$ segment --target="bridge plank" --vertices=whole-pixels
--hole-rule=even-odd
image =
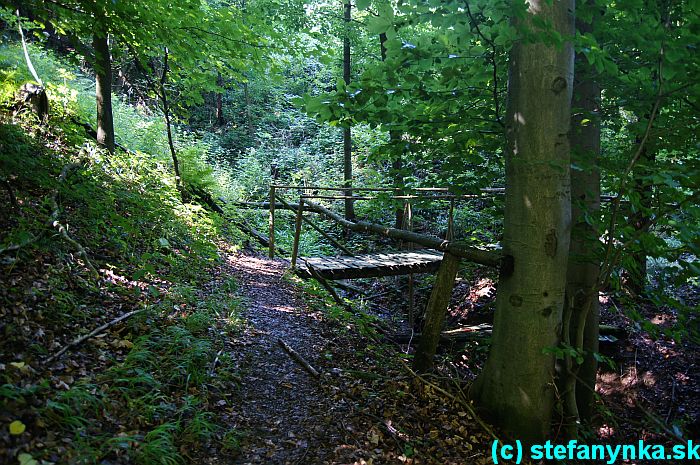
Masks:
[[[411,251],[358,255],[354,257],[347,256],[335,257],[304,257],[302,263],[307,262],[323,278],[328,280],[351,279],[412,274],[417,273],[433,272],[437,270],[442,259],[443,253],[435,250],[415,250]],[[303,277],[311,277],[311,273],[305,265],[297,267],[297,273]]]

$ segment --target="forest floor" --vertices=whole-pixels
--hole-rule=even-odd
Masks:
[[[241,368],[242,383],[238,394],[240,410],[231,416],[234,427],[241,432],[241,450],[234,463],[246,464],[269,463],[289,464],[312,463],[463,463],[464,457],[470,457],[472,463],[486,462],[487,433],[475,424],[462,405],[451,405],[424,384],[421,389],[403,365],[389,359],[390,354],[376,345],[376,341],[360,333],[351,318],[343,324],[311,305],[319,297],[312,294],[300,295],[300,286],[287,276],[288,263],[251,254],[230,254],[226,265],[235,276],[248,305],[243,314],[249,325],[238,343],[242,346],[235,354]],[[279,344],[280,338],[322,373],[318,380],[288,355]]]
[[[376,339],[361,335],[352,323],[345,327],[310,303],[317,297],[300,295],[301,288],[287,272],[288,263],[250,254],[231,254],[227,260],[248,302],[245,315],[249,325],[246,335],[247,348],[238,353],[244,375],[240,393],[240,410],[235,417],[235,427],[245,433],[237,463],[474,463],[487,461],[489,437],[462,405],[450,401],[394,361],[410,349],[405,345],[378,345]],[[699,388],[698,346],[687,341],[681,344],[667,338],[652,339],[618,310],[613,299],[603,296],[601,300],[604,323],[630,329],[619,339],[606,342],[601,351],[617,364],[602,366],[598,376],[595,428],[588,440],[601,443],[634,443],[641,438],[650,443],[675,444],[683,437],[697,439]],[[496,288],[488,276],[459,281],[450,314],[451,326],[477,325],[490,320]],[[463,385],[474,378],[487,354],[478,339],[461,346],[443,347],[436,384],[460,393]],[[279,339],[283,340],[323,373],[320,380],[315,379],[279,347]],[[649,305],[639,305],[640,311],[657,324],[668,324],[674,316]],[[393,316],[393,330],[406,328],[400,316],[386,311],[392,304],[388,298],[379,315],[385,319]],[[687,289],[689,299],[696,299],[692,289]]]
[[[209,278],[200,284],[195,298],[224,308],[232,294],[240,299],[239,327],[226,333],[216,353],[212,348],[203,362],[212,377],[199,388],[183,388],[192,395],[208,390],[201,408],[225,435],[205,437],[180,454],[190,463],[241,464],[432,464],[489,463],[490,433],[479,425],[462,396],[462,388],[477,372],[487,353],[478,341],[442,349],[435,377],[417,379],[403,363],[408,346],[382,343],[379,336],[363,329],[363,320],[334,308],[326,294],[288,273],[288,263],[252,251],[240,252],[222,243],[221,262],[208,272]],[[3,425],[20,418],[28,430],[19,437],[0,432],[0,458],[26,452],[43,464],[71,462],[91,454],[102,464],[156,463],[143,458],[147,451],[149,422],[170,424],[133,409],[164,408],[180,403],[181,394],[163,395],[158,407],[124,403],[110,391],[127,377],[121,370],[118,379],[109,375],[142,349],[134,332],[146,331],[144,324],[163,324],[156,319],[120,325],[66,353],[62,359],[44,366],[25,351],[15,352],[17,361],[1,366],[7,381],[17,380],[15,392],[10,384],[3,385],[6,410],[0,415]],[[617,363],[616,369],[602,368],[598,381],[599,406],[593,442],[633,443],[639,439],[673,445],[678,434],[697,439],[698,393],[698,347],[691,344],[677,345],[668,339],[652,340],[641,331],[631,331],[623,340],[604,349]],[[2,347],[30,347],[33,342],[42,341],[55,352],[84,327],[94,327],[139,306],[140,297],[112,292],[85,296],[85,304],[97,298],[106,312],[95,320],[81,320],[57,328],[50,315],[41,312],[28,319],[31,304],[40,307],[42,298],[61,298],[51,286],[53,273],[41,272],[56,265],[50,257],[44,257],[18,275],[10,271],[5,288],[18,299],[15,311],[3,314],[6,335]],[[487,276],[459,281],[451,308],[450,325],[483,324],[492,310],[495,287]],[[604,300],[603,310],[605,322],[631,326],[611,300]],[[280,339],[322,374],[318,379],[311,375],[280,346]],[[161,378],[169,365],[167,359],[153,365],[152,377]],[[175,305],[176,312],[194,314],[190,302]],[[121,278],[103,270],[107,281],[122,282]],[[135,460],[127,451],[131,448],[141,452]],[[218,323],[207,329],[210,333],[223,327]],[[115,450],[112,440],[124,438]],[[222,293],[227,282],[237,283]],[[659,325],[669,319],[658,315]],[[381,301],[386,309],[392,302]]]
[[[247,320],[247,327],[242,337],[234,342],[237,349],[234,355],[242,375],[238,404],[240,409],[230,416],[234,427],[241,432],[242,440],[241,451],[235,463],[324,463],[346,446],[349,433],[344,424],[352,416],[347,404],[335,402],[325,391],[321,381],[305,370],[282,349],[280,339],[295,350],[313,366],[319,366],[320,359],[332,343],[334,333],[328,329],[319,313],[314,311],[300,298],[292,285],[284,279],[285,264],[250,255],[232,254],[227,257],[227,267],[235,276],[247,304],[242,316]]]

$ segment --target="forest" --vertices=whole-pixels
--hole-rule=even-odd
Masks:
[[[0,463],[24,465],[77,464],[297,464],[698,463],[700,456],[700,15],[699,0],[266,0],[0,0]]]

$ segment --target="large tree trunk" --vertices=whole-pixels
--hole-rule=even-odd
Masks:
[[[112,84],[111,60],[107,34],[104,34],[96,32],[93,36],[93,45],[95,57],[95,61],[94,65],[96,80],[97,127],[97,143],[108,149],[109,153],[114,153],[115,147],[115,139],[113,118],[112,111],[111,90]]]
[[[347,0],[344,5],[344,19],[346,27],[343,44],[343,77],[346,85],[350,84],[351,70],[351,60],[349,31],[351,19],[351,1]],[[345,127],[343,133],[344,187],[352,188],[352,144],[351,131],[350,127]],[[352,199],[345,199],[345,218],[353,222],[355,217],[354,206]],[[353,192],[349,191],[347,195],[351,196]]]
[[[473,396],[493,422],[527,442],[540,441],[548,434],[554,403],[554,356],[543,352],[558,345],[562,322],[570,232],[569,128],[574,56],[571,44],[551,45],[540,42],[518,41],[510,52],[509,84],[506,128],[507,136],[506,161],[506,196],[503,252],[514,257],[513,273],[502,272],[499,279],[492,345],[487,363],[472,389]],[[530,0],[528,16],[521,25],[534,29],[534,18],[549,23],[562,38],[571,37],[574,31],[573,0],[558,1]]]
[[[598,365],[593,353],[598,352],[599,318],[598,283],[600,271],[599,255],[600,243],[593,226],[586,221],[585,215],[597,216],[600,208],[600,176],[598,162],[600,151],[600,118],[599,109],[601,94],[600,87],[593,76],[594,70],[589,64],[584,54],[578,53],[575,60],[576,71],[572,104],[572,115],[570,139],[572,155],[572,164],[578,168],[571,171],[572,218],[573,222],[567,274],[565,321],[569,321],[569,345],[585,352],[583,364],[576,366],[574,360],[568,359],[563,376],[565,380],[563,391],[565,415],[569,417],[566,422],[570,429],[570,436],[575,436],[577,420],[590,421]],[[577,21],[577,30],[582,33],[592,32],[592,24]]]

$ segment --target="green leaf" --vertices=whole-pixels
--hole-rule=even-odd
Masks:
[[[11,435],[21,435],[26,429],[26,425],[20,421],[18,420],[14,420],[16,421],[11,422],[9,426],[9,431]]]
[[[366,9],[370,6],[371,2],[371,0],[356,0],[356,7],[358,10],[362,10]]]
[[[391,18],[381,16],[379,17],[373,17],[369,19],[367,25],[368,31],[372,34],[379,34],[384,33],[393,26]]]
[[[33,457],[33,456],[27,453],[20,453],[17,457],[20,465],[38,465],[38,463]]]

